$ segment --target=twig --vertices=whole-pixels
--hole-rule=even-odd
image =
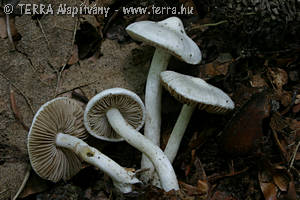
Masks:
[[[77,89],[88,86],[98,81],[92,81],[92,82],[78,86],[64,91],[56,94],[55,97],[59,96],[60,95],[74,90]]]
[[[68,62],[70,59],[73,53],[74,46],[76,34],[77,26],[78,22],[78,18],[77,16],[74,26],[73,35],[72,39],[71,48],[69,57],[68,57],[66,62]],[[60,86],[61,81],[62,73],[67,65],[67,63],[65,63],[61,70],[59,72],[57,78],[57,83],[55,93],[54,97],[55,96],[57,96],[57,93]]]
[[[117,10],[117,11],[113,13],[113,14],[109,19],[105,25],[102,32],[103,34],[102,36],[103,38],[106,33],[113,20],[115,20],[118,15],[120,11],[120,9]]]
[[[278,137],[277,132],[275,130],[271,129],[273,133],[274,138],[277,145],[283,158],[285,161],[286,163],[289,159],[288,158],[287,152],[281,144]]]
[[[24,188],[28,180],[30,175],[31,167],[29,164],[24,178],[21,185],[18,190],[16,194],[12,199],[12,200],[16,200]]]
[[[21,89],[18,88],[15,84],[11,82],[11,80],[7,77],[1,72],[0,71],[0,76],[1,76],[7,80],[11,85],[12,86],[23,96],[26,102],[26,103],[29,107],[33,115],[35,113],[30,101],[27,96],[23,93]]]
[[[194,25],[193,28],[192,26],[190,30],[203,29],[201,28],[207,27],[211,27],[220,25],[225,23],[229,23],[228,22],[227,20],[223,20],[215,23],[203,24]]]
[[[82,95],[78,93],[73,90],[72,93],[72,98],[76,99],[86,104],[88,103],[89,99],[84,95]]]
[[[37,17],[37,21],[41,30],[42,33],[47,43],[48,49],[50,53],[51,56],[52,54],[52,52],[50,47],[50,43],[46,34],[41,23],[39,19]]]
[[[6,189],[2,191],[1,190],[0,195],[8,191],[8,189]]]
[[[150,168],[142,168],[144,169],[139,169],[135,171],[135,175],[142,174],[142,173],[150,170]]]
[[[11,32],[10,23],[10,18],[8,14],[6,14],[6,22],[7,34],[10,42],[12,46],[13,50],[16,50],[13,40]]]
[[[208,182],[214,182],[220,179],[224,179],[223,178],[235,176],[243,173],[249,170],[249,167],[244,168],[243,170],[236,172],[231,172],[227,174],[223,175],[212,175],[208,177]]]
[[[60,85],[62,72],[63,72],[66,66],[66,64],[64,64],[64,65],[60,71],[59,72],[57,76],[57,81],[55,93],[55,96],[57,96],[57,92],[59,88]]]
[[[16,103],[14,91],[13,92],[12,88],[10,88],[10,101],[12,110],[16,118],[21,124],[26,131],[29,131],[29,127],[24,123],[23,118],[19,111],[19,109]]]
[[[79,20],[77,16],[74,26],[73,35],[71,49],[71,57],[72,55],[72,54],[74,46],[76,34],[78,24],[78,20]]]
[[[295,159],[296,156],[300,145],[300,141],[298,141],[296,147],[294,151],[291,159],[290,162],[288,169],[288,172],[290,170],[294,163]]]

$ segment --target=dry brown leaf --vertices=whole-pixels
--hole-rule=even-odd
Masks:
[[[276,194],[277,196],[277,190],[276,186],[272,183],[260,183],[260,186],[265,198],[265,200],[275,200],[277,199]]]
[[[267,172],[266,171],[262,171],[258,173],[258,177],[260,185],[261,191],[263,192],[265,199],[266,200],[276,200],[277,198],[277,190],[278,192],[276,185],[272,183],[272,179],[271,175]]]
[[[297,152],[295,159],[296,160],[298,160],[296,161],[300,160],[300,152]]]
[[[298,105],[293,106],[292,111],[294,113],[298,113],[300,110],[300,104],[296,104]]]
[[[263,91],[252,96],[252,97],[234,116],[224,129],[221,138],[221,147],[224,152],[225,153],[230,156],[246,155],[247,154],[254,150],[257,145],[257,141],[263,136],[263,120],[270,116],[270,93],[267,91]]]
[[[235,198],[230,195],[226,193],[221,191],[217,191],[217,193],[216,191],[211,199],[212,200],[236,200],[236,198]]]
[[[300,104],[300,95],[299,94],[297,95],[296,96],[295,104]]]
[[[204,193],[208,193],[209,189],[209,186],[207,181],[203,180],[198,180],[197,185],[198,190],[203,192]]]
[[[24,198],[32,194],[34,194],[45,191],[46,190],[49,188],[48,183],[49,182],[41,178],[32,170],[31,169],[31,173],[29,178],[27,182],[25,187],[19,197],[22,198]]]
[[[180,187],[187,195],[192,196],[197,196],[202,195],[207,193],[207,191],[203,191],[202,189],[203,189],[201,185],[200,188],[198,186],[196,187],[185,183],[181,181],[177,182],[179,183]]]
[[[72,55],[69,60],[67,64],[70,65],[72,65],[78,62],[79,61],[78,52],[78,46],[76,45],[75,44],[73,50]]]
[[[229,62],[222,64],[220,64],[214,61],[214,62],[206,64],[200,69],[201,77],[208,77],[210,78],[219,75],[226,75],[228,71],[228,67],[230,63]]]
[[[19,111],[19,109],[16,103],[15,96],[15,94],[13,90],[11,88],[10,90],[10,101],[12,110],[16,118],[20,123],[26,131],[29,131],[29,127],[24,123],[23,118],[23,117]]]
[[[297,198],[296,190],[294,181],[293,180],[289,182],[289,188],[286,196],[286,200],[296,200]]]
[[[278,90],[282,90],[282,86],[286,84],[287,84],[288,80],[288,74],[283,69],[279,68],[268,68],[268,74],[270,75],[271,79],[270,81],[275,85]]]
[[[253,87],[260,88],[258,87],[263,87],[267,85],[265,81],[261,76],[260,74],[255,74],[257,75],[253,75],[250,81],[251,86]]]
[[[280,101],[283,106],[286,107],[290,105],[292,101],[292,97],[291,93],[286,91],[283,91],[279,93],[280,97]]]
[[[286,191],[288,190],[289,180],[287,176],[285,176],[283,172],[281,173],[273,173],[273,180],[277,187],[282,191]]]

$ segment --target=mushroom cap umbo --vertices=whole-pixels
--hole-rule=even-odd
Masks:
[[[67,180],[76,174],[82,167],[81,161],[74,152],[67,149],[56,146],[56,135],[59,133],[69,134],[81,139],[85,139],[88,135],[83,123],[83,116],[84,112],[81,106],[74,100],[63,97],[58,97],[42,105],[34,117],[28,136],[27,145],[31,164],[36,173],[42,178],[56,182],[62,179]]]
[[[220,89],[213,86],[209,84],[205,81],[200,78],[197,78],[190,76],[171,71],[165,71],[160,74],[162,84],[170,93],[173,96],[179,101],[184,104],[193,105],[197,104],[198,109],[205,110],[212,113],[221,113],[230,110],[234,109],[234,103],[229,96]]]
[[[134,93],[126,89],[120,88],[113,88],[102,91],[91,99],[88,103],[85,110],[84,115],[84,124],[89,133],[95,137],[103,140],[115,142],[123,141],[124,139],[115,132],[111,126],[106,116],[106,112],[111,108],[117,108],[120,112],[129,125],[135,128],[137,131],[141,129],[144,123],[145,115],[145,110],[144,105],[141,99]]]
[[[145,21],[136,22],[129,25],[126,29],[127,33],[134,39],[144,42],[152,46],[164,49],[171,54],[179,59],[184,61],[190,64],[199,64],[202,58],[201,52],[199,48],[195,42],[186,35],[182,22],[179,18],[175,17],[171,17],[159,22]]]

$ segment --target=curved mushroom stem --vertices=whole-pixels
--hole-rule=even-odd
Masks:
[[[101,170],[106,174],[111,177],[115,186],[123,193],[127,193],[132,191],[132,184],[141,182],[136,178],[135,178],[133,173],[125,170],[124,168],[119,165],[114,161],[94,148],[89,146],[89,145],[80,139],[76,137],[72,136],[68,134],[59,133],[56,137],[56,144],[57,146],[69,149],[73,151],[81,158],[88,163],[97,167]]]
[[[196,106],[194,105],[189,105],[185,104],[182,108],[175,125],[170,136],[166,147],[164,151],[165,154],[168,158],[171,163],[173,162],[177,154],[181,141],[186,129],[192,115],[193,111],[194,111]],[[158,177],[155,173],[152,181],[152,185],[156,185],[154,186],[160,187]]]
[[[156,48],[151,64],[148,75],[147,80],[145,94],[145,99],[146,115],[144,131],[144,136],[151,140],[155,145],[160,146],[160,138],[161,116],[161,99],[162,87],[160,83],[160,73],[166,70],[169,60],[171,56],[168,52],[160,48]],[[152,177],[153,171],[154,173],[154,168],[152,162],[143,153],[141,163],[141,168],[143,169],[147,168],[150,170],[145,171],[141,178],[144,182],[148,182]]]
[[[129,144],[133,146],[148,156],[148,157],[152,162],[155,167],[161,181],[162,186],[165,191],[175,190],[179,189],[177,178],[173,168],[170,162],[166,156],[159,147],[152,142],[137,131],[131,126],[126,122],[119,110],[115,108],[110,108],[106,113],[106,115],[110,124],[115,131],[126,140]]]

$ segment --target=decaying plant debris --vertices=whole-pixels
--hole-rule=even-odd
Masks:
[[[0,174],[0,199],[11,199],[16,195],[30,169],[26,145],[26,137],[34,115],[41,105],[57,96],[67,96],[82,102],[83,106],[96,94],[108,88],[121,87],[134,91],[144,100],[144,90],[151,59],[154,49],[147,45],[133,41],[124,29],[131,23],[144,20],[158,21],[171,17],[172,13],[156,15],[152,13],[129,15],[122,14],[122,7],[178,7],[182,6],[195,8],[193,14],[177,15],[183,22],[187,33],[199,47],[202,53],[202,63],[192,67],[174,58],[170,59],[168,69],[180,73],[201,78],[226,92],[235,103],[236,108],[228,114],[219,116],[200,111],[195,111],[188,126],[173,164],[181,190],[166,192],[153,186],[140,184],[134,185],[134,192],[123,195],[114,189],[112,181],[100,171],[86,164],[80,172],[69,181],[54,184],[41,179],[31,170],[29,178],[19,198],[27,200],[32,199],[210,199],[218,200],[223,199],[282,199],[295,200],[300,198],[300,56],[300,2],[296,0],[228,0],[214,1],[176,0],[124,1],[120,0],[72,1],[45,1],[56,6],[61,3],[72,5],[86,4],[111,7],[108,17],[94,15],[68,16],[44,15],[23,15],[17,12],[9,16],[12,33],[7,32],[6,16],[2,9],[5,3],[19,1],[0,1]],[[87,142],[109,156],[121,165],[130,168],[140,169],[141,153],[125,143],[109,143],[89,138]],[[162,122],[161,148],[165,147],[182,105],[165,91],[162,95]],[[249,132],[254,135],[250,144],[247,138],[234,138]],[[236,136],[231,135],[232,129],[239,129]],[[257,104],[252,102],[258,95],[260,99]],[[244,147],[250,146],[246,151],[236,152]],[[31,0],[30,3],[40,3],[36,0]],[[224,151],[224,140],[228,151]],[[256,108],[265,112],[255,112]],[[242,148],[235,148],[238,143]],[[8,34],[12,34],[12,42]]]

